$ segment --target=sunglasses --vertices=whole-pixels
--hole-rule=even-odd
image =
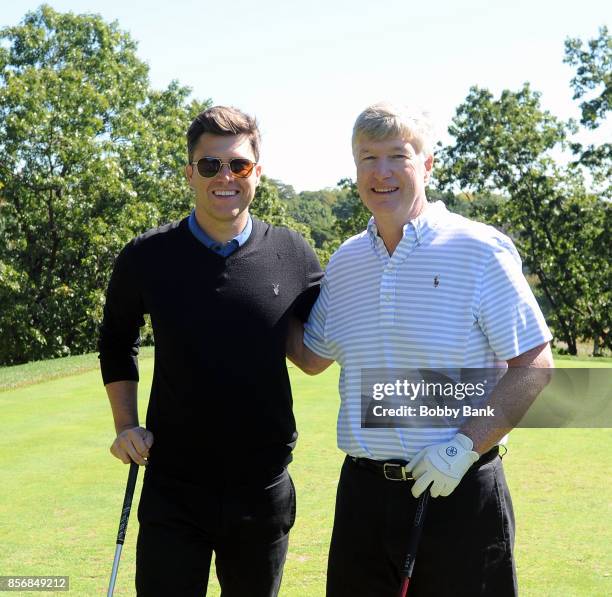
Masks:
[[[210,157],[207,156],[190,163],[196,165],[198,172],[202,177],[209,178],[213,177],[219,173],[223,165],[227,165],[233,175],[239,178],[245,178],[249,176],[257,163],[244,158],[234,158],[229,160],[229,162],[223,162],[220,158]]]

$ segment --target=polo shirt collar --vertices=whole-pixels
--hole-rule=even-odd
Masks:
[[[427,208],[418,217],[411,220],[403,226],[403,237],[401,243],[421,244],[426,237],[446,218],[449,213],[445,205],[441,200],[436,202],[427,204]],[[377,244],[378,230],[374,217],[371,217],[367,226],[367,233],[373,243]]]

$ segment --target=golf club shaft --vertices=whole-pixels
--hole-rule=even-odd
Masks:
[[[122,509],[116,543],[116,548],[112,571],[108,590],[107,597],[112,597],[114,589],[122,548],[124,542],[135,489],[139,466],[135,463],[131,462]]]
[[[429,487],[423,492],[419,498],[409,538],[407,553],[402,572],[402,583],[399,594],[400,597],[406,597],[410,580],[413,570],[417,552],[425,520],[430,492]]]
[[[113,597],[113,595],[117,574],[122,548],[122,544],[117,544],[114,559],[111,576],[109,584],[108,592],[107,593],[107,597]]]

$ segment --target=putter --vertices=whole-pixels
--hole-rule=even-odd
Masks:
[[[406,597],[415,562],[417,552],[423,528],[429,499],[430,491],[428,486],[419,497],[415,514],[409,537],[407,553],[402,572],[402,583],[400,588],[399,597]]]
[[[138,473],[139,465],[133,462],[131,462],[122,509],[116,543],[116,547],[114,559],[107,597],[112,597],[114,590],[121,553],[127,529],[128,522]]]

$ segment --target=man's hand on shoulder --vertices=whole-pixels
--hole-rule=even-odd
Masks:
[[[451,441],[435,444],[422,449],[406,466],[406,471],[411,472],[415,480],[412,490],[414,497],[418,497],[432,482],[431,497],[448,496],[455,489],[471,465],[478,460],[479,456],[477,452],[472,451],[473,445],[472,440],[459,432]]]
[[[153,434],[143,427],[138,426],[125,429],[119,433],[111,446],[110,450],[113,455],[127,465],[132,461],[140,465],[144,465],[148,464],[149,450],[152,446],[154,441]]]

